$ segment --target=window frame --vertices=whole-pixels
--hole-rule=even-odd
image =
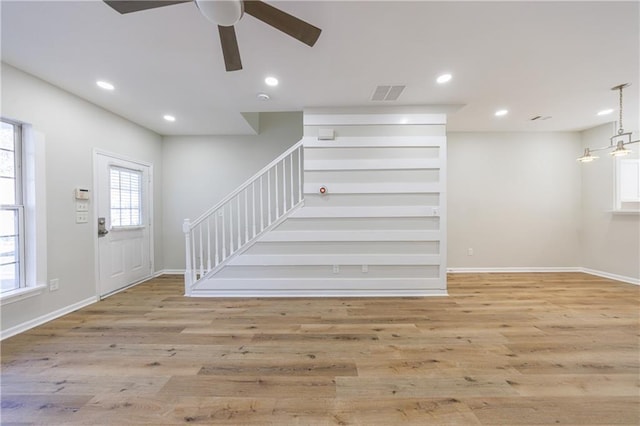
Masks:
[[[46,167],[45,138],[43,134],[34,130],[30,124],[16,119],[0,116],[1,121],[20,127],[20,159],[19,168],[21,205],[19,218],[20,226],[19,230],[21,241],[19,252],[21,259],[21,286],[9,291],[0,292],[0,307],[41,294],[47,286],[47,219],[46,196]]]
[[[637,153],[633,153],[632,157],[626,156],[616,158],[614,166],[614,201],[613,212],[624,213],[640,213],[640,197],[636,200],[622,200],[622,165],[626,162],[631,162],[637,164],[637,172],[640,179],[640,157]]]
[[[0,292],[2,296],[10,295],[27,287],[26,270],[25,230],[25,204],[24,181],[26,177],[24,173],[24,158],[23,154],[24,150],[23,127],[22,123],[2,117],[0,117],[0,121],[13,127],[13,134],[14,144],[13,148],[14,158],[14,204],[4,204],[0,205],[0,209],[4,211],[13,211],[17,222],[17,226],[15,226],[17,248],[14,255],[17,259],[13,262],[17,264],[16,271],[18,275],[17,284],[10,290]]]
[[[142,170],[123,167],[118,165],[110,164],[109,167],[110,192],[109,197],[109,221],[111,230],[117,231],[120,230],[129,230],[143,228],[146,226],[145,221],[145,216],[143,194],[143,186],[144,174]],[[113,209],[114,211],[113,203],[111,181],[112,173],[115,169],[120,173],[124,172],[137,175],[138,179],[137,198],[139,223],[134,225],[114,225],[113,216]],[[121,207],[118,207],[117,210],[125,210]],[[133,210],[133,208],[129,208],[128,210]]]

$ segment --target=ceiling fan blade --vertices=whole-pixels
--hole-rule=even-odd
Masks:
[[[158,1],[144,0],[135,1],[123,0],[104,0],[105,3],[121,14],[125,14],[144,10],[162,7],[182,3],[190,2],[193,0],[168,0],[164,1],[162,0]]]
[[[234,71],[241,70],[242,68],[241,60],[235,31],[233,26],[218,26],[222,49],[226,71]]]
[[[319,37],[322,30],[302,20],[259,0],[244,0],[244,12],[285,33],[309,46],[313,46]]]

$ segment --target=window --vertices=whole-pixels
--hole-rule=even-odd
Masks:
[[[40,294],[46,286],[47,275],[46,188],[46,170],[45,139],[43,134],[35,130],[28,124],[0,117],[0,306]]]
[[[616,201],[615,210],[622,211],[640,211],[640,159],[636,158],[620,158],[616,160]]]
[[[141,200],[142,188],[142,172],[140,171],[111,166],[110,171],[110,206],[111,224],[112,228],[142,226],[142,204]]]
[[[0,275],[1,293],[15,290],[25,286],[24,273],[24,210],[22,186],[22,133],[20,124],[8,121],[3,119],[0,123],[0,208]]]

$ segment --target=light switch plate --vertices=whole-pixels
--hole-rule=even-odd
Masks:
[[[88,216],[89,216],[88,212],[76,212],[76,223],[79,224],[84,223],[88,223]]]
[[[89,210],[89,203],[87,202],[76,202],[76,211],[79,212],[88,212]]]

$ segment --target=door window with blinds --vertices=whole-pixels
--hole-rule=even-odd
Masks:
[[[143,175],[141,171],[112,166],[110,168],[110,208],[111,228],[118,228],[137,227],[143,225],[142,196],[142,181]]]

